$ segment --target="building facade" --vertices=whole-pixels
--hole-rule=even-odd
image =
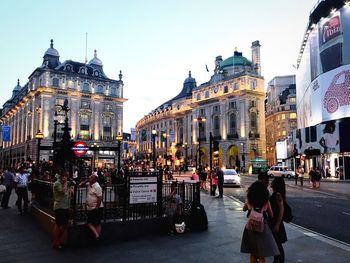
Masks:
[[[49,48],[44,55],[42,65],[34,70],[27,83],[23,86],[18,82],[13,91],[12,97],[4,104],[1,119],[2,127],[10,127],[10,136],[3,143],[2,153],[4,166],[13,166],[28,160],[36,160],[38,152],[35,136],[40,130],[44,136],[41,145],[52,145],[55,134],[58,142],[63,137],[62,125],[65,119],[65,113],[61,110],[66,100],[69,108],[68,116],[71,137],[73,141],[85,141],[88,146],[113,146],[117,145],[115,138],[118,133],[122,134],[123,122],[123,103],[127,100],[123,98],[123,84],[121,70],[118,80],[108,78],[103,71],[103,65],[95,50],[94,58],[87,63],[83,63],[70,60],[60,62],[59,52],[53,47],[53,39]],[[95,151],[95,165],[99,166],[106,165],[114,166],[115,153],[108,151]],[[40,160],[52,160],[52,150],[40,151]],[[88,152],[86,157],[92,159],[92,152]],[[55,120],[57,123],[57,128],[55,133]]]
[[[184,82],[182,91],[177,96],[163,104],[138,121],[136,126],[137,144],[137,150],[140,157],[144,159],[153,155],[155,150],[157,164],[165,164],[164,156],[168,156],[168,162],[176,166],[183,164],[208,166],[212,157],[213,164],[228,167],[248,168],[251,160],[257,157],[266,158],[264,103],[265,99],[264,80],[261,74],[260,49],[259,41],[254,41],[251,48],[252,54],[251,62],[239,52],[235,51],[233,56],[223,60],[221,56],[216,57],[214,73],[209,81],[198,86],[190,71],[188,78]],[[216,143],[218,150],[210,156],[210,134]]]
[[[292,160],[288,161],[287,156],[286,140],[292,130],[297,129],[296,99],[296,94],[295,75],[290,75],[286,76],[275,76],[268,84],[266,98],[266,110],[265,114],[266,136],[266,157],[269,166],[280,164],[289,166],[290,168],[295,169]],[[282,146],[278,148],[277,152],[277,146],[278,144]]]
[[[318,2],[311,12],[298,58],[296,83],[297,91],[297,107],[298,129],[293,132],[293,144],[296,160],[307,172],[312,167],[320,167],[323,176],[344,179],[350,179],[350,143],[348,137],[350,130],[350,94],[349,90],[350,70],[350,5],[348,1],[338,0],[326,0]]]

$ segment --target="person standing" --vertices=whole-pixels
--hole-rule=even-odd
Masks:
[[[94,172],[86,181],[82,182],[79,186],[86,186],[87,188],[86,209],[87,207],[87,225],[89,229],[90,229],[94,236],[96,241],[100,241],[101,231],[102,207],[103,207],[102,198],[102,189],[98,182],[98,175]]]
[[[222,170],[218,167],[217,166],[216,173],[218,186],[219,196],[218,194],[217,198],[223,198],[223,190],[224,178],[224,174]]]
[[[3,184],[6,188],[6,191],[1,202],[1,207],[5,209],[11,208],[8,205],[9,199],[13,188],[14,182],[14,176],[13,169],[6,169],[3,176],[4,178]]]
[[[321,174],[320,169],[317,167],[315,171],[315,188],[320,188],[320,184],[321,178],[322,177]]]
[[[19,172],[17,176],[16,176],[14,180],[16,192],[18,196],[17,202],[16,203],[20,214],[27,213],[28,209],[28,204],[29,200],[28,199],[28,184],[30,175],[31,174],[24,170],[24,167],[21,166],[18,171]],[[22,199],[23,201],[23,211],[22,208]]]
[[[311,188],[316,188],[316,173],[314,168],[312,166],[309,171],[310,187]]]
[[[177,186],[175,182],[174,181],[171,185],[171,189],[170,193],[167,197],[166,199],[167,201],[166,205],[165,214],[167,215],[168,223],[168,231],[170,235],[174,235],[175,223],[175,217],[178,217],[182,215],[182,200],[180,196],[177,192],[176,186]]]
[[[277,245],[280,253],[279,255],[274,256],[274,262],[283,263],[285,262],[285,255],[284,250],[282,244],[287,241],[287,236],[284,225],[283,220],[284,208],[284,204],[286,201],[286,189],[284,179],[281,177],[277,177],[271,182],[271,186],[273,193],[270,198],[270,202],[274,217],[270,219],[270,227],[272,231]]]
[[[211,196],[215,196],[216,195],[216,191],[218,180],[217,176],[215,172],[216,171],[210,171],[211,188]]]
[[[67,230],[69,221],[70,197],[73,191],[73,190],[69,189],[67,181],[68,175],[67,171],[63,171],[56,175],[57,179],[53,186],[54,209],[55,215],[55,224],[53,233],[54,237],[53,242],[53,249],[61,249],[64,241],[64,235]]]
[[[267,188],[259,181],[255,181],[257,182],[252,183],[247,192],[247,200],[244,206],[244,211],[248,210],[247,218],[253,210],[264,215],[264,226],[262,232],[256,232],[246,227],[245,226],[244,230],[241,243],[241,253],[250,253],[250,263],[265,263],[265,257],[275,256],[279,254],[279,251],[276,242],[270,229],[267,224],[267,215],[269,218],[273,218],[273,212],[269,200],[269,193]]]
[[[300,183],[301,187],[303,187],[304,173],[304,169],[300,164],[298,171],[298,176],[300,179]]]
[[[295,185],[299,184],[298,183],[299,173],[299,167],[298,167],[295,172],[295,178],[294,176],[295,181]]]

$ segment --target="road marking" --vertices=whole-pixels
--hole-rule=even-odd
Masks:
[[[341,212],[344,214],[350,216],[350,213],[345,212]]]

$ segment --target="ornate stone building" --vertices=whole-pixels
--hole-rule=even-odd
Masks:
[[[9,126],[11,130],[10,141],[4,141],[2,151],[4,165],[15,165],[29,159],[36,160],[37,151],[35,135],[40,130],[44,135],[41,145],[51,145],[54,137],[54,124],[57,120],[57,140],[59,141],[63,134],[62,125],[65,118],[60,106],[67,100],[69,108],[68,116],[71,136],[73,140],[85,141],[89,146],[113,146],[117,145],[115,138],[118,133],[122,134],[123,121],[123,104],[126,100],[123,96],[123,84],[121,71],[118,80],[108,78],[103,71],[103,65],[95,50],[94,58],[87,63],[83,63],[70,60],[60,62],[59,52],[53,47],[52,39],[50,47],[44,54],[42,65],[35,69],[24,86],[20,86],[19,80],[13,91],[12,97],[3,105],[1,121],[3,126]],[[114,164],[115,152],[101,151],[95,157],[96,165]],[[40,159],[50,160],[53,151],[41,151]],[[91,156],[92,152],[88,152],[87,157]]]
[[[157,163],[164,163],[164,154],[167,147],[167,155],[171,155],[171,159],[175,165],[186,163],[191,166],[197,164],[200,155],[200,165],[209,165],[210,157],[210,149],[209,142],[211,133],[214,140],[219,143],[218,152],[212,155],[214,164],[229,167],[248,167],[251,160],[257,157],[266,158],[265,145],[265,128],[264,103],[265,99],[264,80],[261,75],[260,50],[259,41],[254,41],[251,48],[252,52],[252,62],[235,50],[234,55],[224,60],[220,56],[216,57],[214,73],[209,81],[198,86],[190,71],[188,78],[184,81],[183,88],[179,95],[161,105],[137,122],[136,128],[137,138],[137,149],[140,157],[146,158],[153,154],[153,138],[155,138],[155,147]],[[152,137],[152,129],[156,136]]]

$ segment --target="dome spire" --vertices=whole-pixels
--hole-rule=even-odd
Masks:
[[[189,77],[191,77],[191,69],[189,72]]]
[[[123,77],[122,72],[122,71],[120,69],[119,80],[122,80],[122,75]]]
[[[97,58],[97,50],[95,48],[94,53],[94,58]]]
[[[18,78],[17,82],[17,86],[20,86],[20,80]]]
[[[54,47],[53,40],[54,39],[51,39],[50,44],[50,48],[53,48]]]

